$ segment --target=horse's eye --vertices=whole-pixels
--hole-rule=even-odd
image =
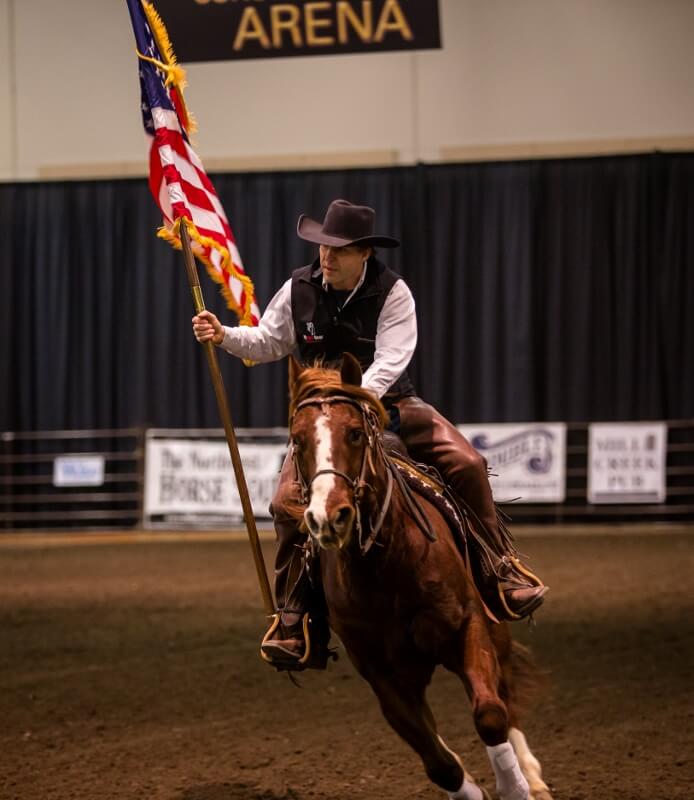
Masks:
[[[362,441],[364,434],[361,429],[356,428],[350,430],[348,434],[348,438],[351,443],[356,444],[360,443]]]
[[[304,443],[302,439],[296,437],[292,439],[292,443],[295,449],[299,450],[303,449]]]

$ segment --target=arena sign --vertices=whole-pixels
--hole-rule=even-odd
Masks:
[[[276,0],[156,0],[155,5],[167,28],[178,58],[183,63],[209,61],[421,49],[441,48],[438,0],[336,0],[280,2]]]
[[[564,423],[523,424],[498,423],[497,424],[457,425],[458,429],[467,437],[473,446],[487,461],[490,472],[490,481],[495,501],[499,503],[514,501],[521,503],[562,503],[565,498],[566,428]]]
[[[588,479],[588,501],[595,504],[618,503],[663,503],[666,499],[666,461],[667,427],[663,422],[645,422],[641,423],[594,423],[589,427]]]
[[[53,463],[53,485],[57,487],[71,487],[100,486],[104,484],[105,466],[105,460],[103,456],[97,455],[92,456],[84,455],[57,456]]]
[[[209,526],[238,524],[243,518],[243,512],[226,441],[203,440],[194,437],[156,438],[161,434],[155,429],[148,431],[146,442],[144,520],[147,527],[155,527],[163,525]],[[243,465],[254,515],[258,519],[270,519],[269,506],[277,483],[279,471],[286,453],[286,440],[282,442],[239,443],[239,451]]]

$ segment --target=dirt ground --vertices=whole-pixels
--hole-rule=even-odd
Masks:
[[[265,624],[246,543],[189,537],[154,542],[131,535],[131,544],[108,536],[90,537],[81,545],[0,535],[0,798],[28,800],[143,798],[150,800],[441,800],[446,795],[428,782],[416,756],[388,729],[366,684],[356,674],[345,655],[325,673],[306,673],[298,689],[258,659],[258,643]],[[694,796],[694,529],[601,533],[584,530],[519,535],[520,546],[552,589],[533,627],[516,622],[514,630],[550,672],[547,688],[528,716],[525,731],[557,800],[692,800]],[[443,738],[460,752],[469,770],[491,789],[494,777],[472,726],[467,699],[457,679],[439,671],[429,693]],[[266,557],[272,564],[272,543],[265,543]]]

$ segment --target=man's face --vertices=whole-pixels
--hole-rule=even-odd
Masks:
[[[362,272],[364,262],[370,255],[370,248],[363,248],[352,246],[336,247],[320,245],[320,262],[323,273],[324,282],[337,290],[350,290],[356,287]]]

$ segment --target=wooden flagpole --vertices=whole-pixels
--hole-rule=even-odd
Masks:
[[[207,341],[201,344],[204,349],[213,385],[219,413],[225,433],[240,497],[246,526],[266,613],[269,617],[275,615],[275,609],[259,538],[239,451],[230,411],[213,341]],[[185,219],[180,219],[179,232],[187,275],[191,290],[196,315],[205,310],[204,302],[197,269],[191,247]]]

